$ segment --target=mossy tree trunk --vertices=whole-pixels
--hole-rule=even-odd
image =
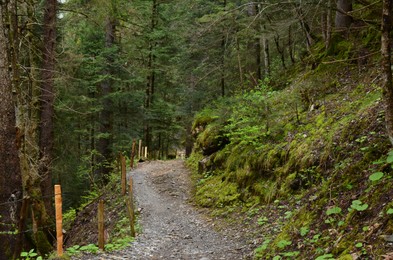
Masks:
[[[1,0],[0,5],[0,96],[0,217],[0,237],[1,241],[0,246],[0,259],[10,259],[16,254],[15,251],[19,242],[18,240],[19,236],[16,232],[16,228],[18,224],[22,193],[22,181],[18,154],[14,99],[13,100],[11,78],[9,72],[9,62],[8,51],[9,43],[6,37],[7,33],[5,24],[4,23],[8,4]]]
[[[392,14],[393,0],[384,0],[383,2],[382,25],[381,50],[384,81],[383,82],[383,90],[385,105],[385,116],[387,132],[391,143],[393,144],[393,88],[391,62],[391,45],[392,41],[391,37],[392,23]]]

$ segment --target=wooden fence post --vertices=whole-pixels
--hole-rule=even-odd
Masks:
[[[55,185],[55,207],[56,223],[56,227],[57,247],[57,255],[62,257],[63,253],[63,242],[62,223],[62,203],[61,190],[61,186],[59,185]]]
[[[142,155],[142,140],[139,140],[138,153],[138,159],[141,159]]]
[[[122,154],[121,156],[121,181],[122,193],[123,197],[126,193],[126,163],[125,158]]]
[[[147,152],[148,154],[148,148],[146,145],[144,153],[144,156],[147,160],[147,154],[148,156]]]
[[[102,200],[99,201],[98,210],[98,245],[101,250],[104,250],[105,241],[104,234],[104,201]]]
[[[134,166],[134,161],[136,149],[136,142],[134,138],[132,145],[130,160],[130,168],[131,170]]]
[[[126,198],[126,202],[128,214],[129,214],[130,226],[131,236],[134,237],[135,237],[135,215],[134,211],[133,192],[133,181],[132,177],[130,177],[129,182],[129,197]]]

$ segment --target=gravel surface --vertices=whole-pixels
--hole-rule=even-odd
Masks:
[[[95,255],[84,255],[82,259],[90,259],[94,260],[103,259],[181,259],[214,260],[225,259],[229,260],[246,259],[249,252],[247,245],[239,237],[234,237],[229,235],[237,232],[220,233],[216,231],[214,223],[201,210],[194,207],[190,204],[190,189],[189,172],[184,166],[182,160],[158,161],[141,163],[136,170],[128,174],[133,177],[134,193],[135,200],[140,212],[140,223],[142,227],[142,232],[128,248],[120,251]]]

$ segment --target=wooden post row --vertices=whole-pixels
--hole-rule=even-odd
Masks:
[[[121,156],[121,181],[122,193],[123,197],[126,193],[126,163],[125,158],[122,154]]]
[[[57,254],[60,258],[63,254],[63,242],[62,223],[62,205],[61,186],[59,185],[55,185],[54,190],[55,188],[55,209],[56,223],[56,227],[57,247]]]
[[[104,201],[102,200],[99,201],[98,210],[98,245],[101,250],[104,250],[105,241],[104,234]]]

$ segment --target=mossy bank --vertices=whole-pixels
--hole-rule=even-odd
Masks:
[[[304,64],[296,67],[286,79],[260,81],[259,86],[245,93],[241,91],[232,97],[223,98],[205,109],[195,117],[193,128],[195,140],[194,151],[187,163],[194,169],[195,189],[195,198],[200,206],[214,208],[216,213],[226,215],[242,212],[255,222],[261,233],[255,253],[256,258],[267,259],[350,259],[358,257],[377,259],[391,251],[389,236],[393,234],[393,208],[392,169],[393,153],[389,153],[392,148],[385,133],[385,127],[380,74],[376,58],[371,57],[366,67],[352,62],[328,62],[322,57],[312,69]]]

